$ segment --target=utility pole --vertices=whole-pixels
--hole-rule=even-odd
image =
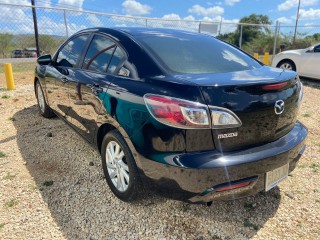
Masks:
[[[296,17],[295,30],[293,40],[292,47],[294,47],[296,38],[297,30],[298,21],[299,17],[300,5],[301,0],[299,0],[298,5],[297,16]]]
[[[39,41],[38,31],[37,20],[35,5],[35,1],[33,0],[31,0],[32,10],[33,18],[34,26],[35,40],[37,52],[37,56],[39,57],[40,56]]]

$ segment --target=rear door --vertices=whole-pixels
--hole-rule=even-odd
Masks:
[[[75,76],[69,81],[70,87],[70,109],[69,114],[71,118],[71,123],[79,133],[89,141],[91,142],[95,140],[93,137],[98,127],[96,123],[98,116],[104,114],[101,111],[102,103],[111,81],[114,77],[113,75],[119,64],[123,61],[125,54],[118,46],[116,42],[105,35],[95,34],[92,39],[87,50],[82,62],[82,68],[75,71]]]
[[[320,77],[320,70],[319,66],[320,60],[320,45],[318,45],[314,47],[313,51],[308,51],[303,54],[302,57],[300,72],[301,75],[313,78],[315,78],[319,79]]]

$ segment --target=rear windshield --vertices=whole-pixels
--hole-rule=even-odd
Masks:
[[[212,37],[203,35],[187,34],[183,34],[183,36],[177,36],[169,34],[165,34],[163,35],[151,36],[140,38],[140,39],[154,55],[156,55],[164,65],[172,71],[179,73],[186,73],[190,74],[195,73],[216,73],[231,72],[249,70],[261,67],[259,63],[244,53],[225,43]]]

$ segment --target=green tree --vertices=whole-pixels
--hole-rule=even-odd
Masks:
[[[46,53],[48,53],[53,54],[55,50],[56,50],[59,45],[61,41],[55,37],[48,35],[39,35],[39,44],[40,50]]]
[[[1,34],[0,35],[0,52],[3,58],[4,57],[5,57],[8,52],[10,51],[10,46],[11,48],[12,44],[13,35],[8,33],[3,33]]]
[[[245,24],[242,28],[242,44],[250,42],[255,39],[260,37],[262,35],[271,33],[268,27],[262,26],[245,26]],[[242,23],[258,24],[265,25],[270,25],[272,22],[267,15],[255,14],[251,14],[251,15],[241,18],[239,22]],[[240,37],[241,25],[239,25],[236,31],[236,34],[238,38]]]

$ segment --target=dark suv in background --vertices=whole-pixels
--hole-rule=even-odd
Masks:
[[[220,199],[235,199],[271,189],[288,176],[305,150],[305,139],[308,131],[296,118],[303,94],[303,88],[296,72],[265,66],[240,50],[211,36],[174,30],[135,28],[121,28],[117,29],[96,28],[80,31],[64,42],[53,57],[46,55],[38,58],[35,80],[35,91],[40,111],[44,117],[59,116],[88,141],[96,146],[101,155],[103,168],[108,185],[116,196],[125,201],[135,200],[146,185],[173,198],[195,202],[209,202]]]

